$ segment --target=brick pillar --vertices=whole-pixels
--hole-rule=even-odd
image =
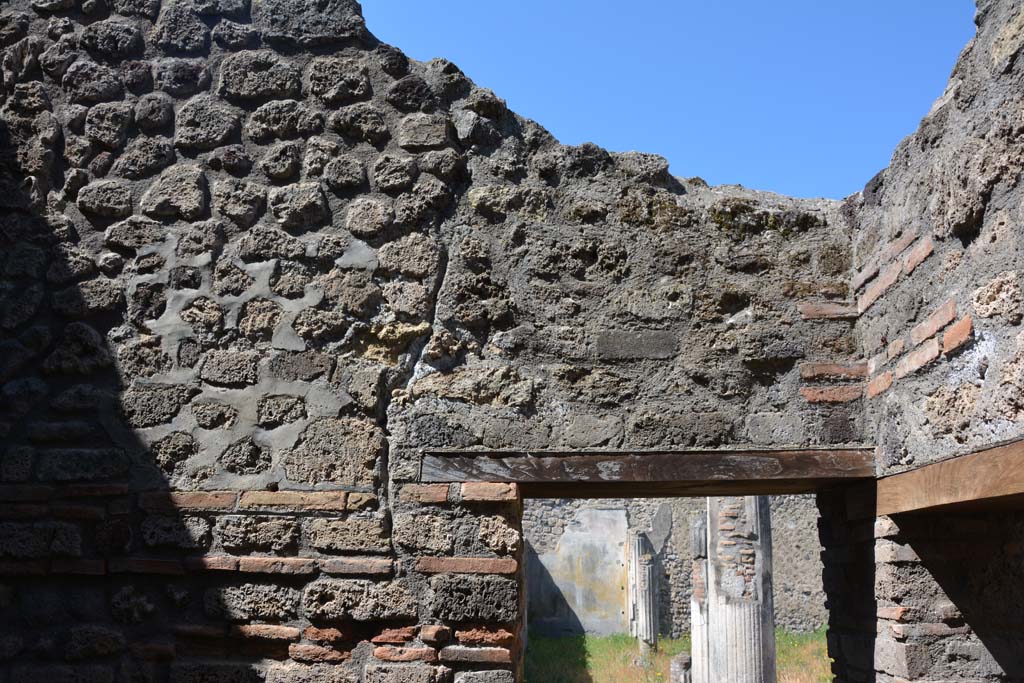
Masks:
[[[709,652],[710,680],[737,683],[774,683],[776,679],[773,598],[772,594],[770,509],[767,497],[717,497],[708,499],[708,568]]]
[[[852,519],[848,513],[846,493],[841,490],[820,493],[817,498],[820,515],[819,534],[822,545],[823,583],[829,615],[828,626],[828,652],[833,661],[834,683],[850,683],[875,680],[874,655],[876,632],[875,568],[874,561],[874,518]]]

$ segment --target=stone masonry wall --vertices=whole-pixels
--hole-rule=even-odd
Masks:
[[[1018,339],[1024,314],[1021,286],[1023,246],[1020,237],[1024,191],[1019,181],[1024,162],[1022,127],[1024,120],[1024,69],[1018,59],[1024,22],[1019,2],[981,2],[977,13],[978,35],[963,52],[945,92],[922,122],[918,131],[899,144],[889,168],[872,180],[862,192],[848,200],[845,208],[855,226],[854,288],[860,315],[857,328],[868,364],[867,415],[880,447],[881,473],[892,473],[1021,436],[1021,369],[1024,365],[1024,338]]]
[[[563,146],[443,60],[417,64],[371,37],[353,0],[13,0],[0,7],[0,157],[2,268],[0,275],[0,449],[0,681],[317,681],[503,683],[518,673],[522,553],[517,490],[506,485],[424,486],[416,483],[420,449],[819,443],[856,441],[861,421],[829,388],[799,398],[802,360],[847,360],[857,352],[849,320],[801,316],[796,303],[808,297],[844,298],[850,243],[835,203],[798,200],[674,179],[660,157]]]
[[[866,429],[878,445],[879,474],[898,472],[1021,437],[1022,300],[1021,295],[1021,245],[1024,96],[1024,6],[1018,1],[979,1],[976,36],[963,52],[946,89],[914,134],[899,145],[889,167],[843,205],[854,229],[854,271],[851,286],[857,299],[857,331],[868,367],[865,394]],[[871,502],[857,495],[848,509],[842,495],[821,496],[832,653],[838,681],[970,680],[975,681],[1024,681],[1024,636],[1019,623],[1019,512],[958,513],[864,519]]]
[[[738,444],[813,445],[879,440],[885,473],[1016,432],[1016,244],[1022,18],[1018,1],[987,1],[979,7],[979,36],[964,54],[947,97],[899,152],[890,170],[845,204],[795,199],[673,178],[661,157],[562,145],[442,59],[416,64],[368,33],[356,0],[8,0],[0,15],[0,680],[217,682],[508,683],[518,677],[523,589],[519,491],[503,484],[423,485],[417,481],[423,449],[660,448]],[[979,680],[995,680],[1007,658],[972,666]],[[936,448],[924,425],[950,425]],[[871,282],[872,243],[886,244]],[[1011,551],[994,559],[1010,572]]]

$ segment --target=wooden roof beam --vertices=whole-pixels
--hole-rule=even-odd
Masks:
[[[876,483],[874,514],[878,516],[887,515],[957,510],[1024,509],[1024,440],[1017,440],[945,460],[902,473],[880,478]]]
[[[545,498],[660,497],[734,495],[776,495],[810,493],[826,487],[874,479],[874,449],[859,447],[793,449],[735,447],[724,449],[693,449],[646,451],[425,451],[421,464],[420,482],[441,483],[481,481],[517,483],[525,497]]]

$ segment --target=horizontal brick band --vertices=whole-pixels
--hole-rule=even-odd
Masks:
[[[427,647],[405,647],[381,646],[374,649],[373,655],[377,660],[392,662],[413,662],[417,661],[430,662],[436,662],[438,658],[438,654],[435,649]]]
[[[392,559],[376,558],[333,558],[320,560],[320,567],[323,572],[334,575],[390,575],[393,571],[393,563]]]
[[[820,302],[804,301],[797,304],[797,309],[803,320],[833,319],[854,319],[858,317],[859,313],[856,305],[824,302]]]
[[[347,503],[348,493],[341,491],[318,492],[282,491],[247,491],[242,494],[239,504],[240,509],[278,509],[285,508],[291,510],[320,510],[343,511],[347,509]]]
[[[931,236],[925,236],[903,257],[903,268],[905,273],[909,275],[934,252],[934,244]]]
[[[344,662],[351,658],[351,653],[344,650],[338,650],[328,647],[318,645],[306,644],[293,644],[289,646],[288,654],[290,658],[296,661],[306,663],[339,663]]]
[[[882,393],[887,390],[892,386],[894,378],[892,372],[887,371],[872,379],[867,386],[867,394],[868,398],[872,398]]]
[[[868,285],[864,292],[858,300],[857,306],[858,312],[863,313],[869,309],[875,302],[885,294],[887,290],[895,284],[899,278],[902,272],[902,263],[896,262],[881,270],[877,278]]]
[[[219,492],[156,492],[139,494],[139,505],[143,510],[163,512],[184,509],[211,510],[234,510],[237,501],[238,493],[229,491]]]
[[[955,300],[951,299],[945,302],[937,309],[933,312],[923,321],[912,329],[910,333],[911,340],[914,345],[917,345],[934,335],[940,330],[955,319],[956,315],[956,304]]]
[[[501,664],[510,664],[512,660],[511,651],[505,648],[487,647],[469,647],[455,645],[442,648],[440,655],[441,662],[455,662]]]
[[[933,337],[923,343],[915,349],[904,356],[897,365],[895,371],[895,378],[899,379],[918,370],[939,357],[940,347],[938,339]]]
[[[455,636],[459,643],[465,645],[510,646],[515,643],[516,637],[514,633],[504,628],[496,628],[476,627],[478,628],[460,629],[456,631]]]
[[[517,484],[499,483],[471,482],[461,484],[461,500],[465,502],[495,502],[516,501],[519,497]]]
[[[518,562],[511,558],[484,558],[462,557],[419,557],[416,564],[416,571],[433,574],[440,573],[502,574],[514,574],[518,568]]]
[[[183,565],[180,561],[173,559],[147,558],[115,558],[108,561],[108,572],[114,573],[156,574],[165,575],[180,575],[185,573]]]
[[[861,384],[855,384],[853,385],[848,385],[824,387],[800,387],[800,393],[809,403],[844,403],[857,400],[862,397],[864,389]]]
[[[289,575],[310,575],[321,571],[333,575],[362,575],[383,576],[393,574],[394,563],[391,558],[370,557],[316,558],[253,556],[207,555],[173,559],[145,557],[114,558],[107,562],[101,559],[86,559],[20,560],[0,562],[0,575],[37,574],[67,574],[100,575],[107,573],[125,573],[178,575],[187,572],[230,572],[284,574]]]
[[[410,484],[402,487],[400,496],[401,500],[409,502],[415,502],[425,504],[442,504],[448,502],[449,488],[449,484]]]
[[[316,559],[294,558],[257,557],[240,557],[239,562],[239,571],[245,573],[266,573],[296,575],[306,575],[316,573],[319,568]]]
[[[379,644],[404,644],[414,639],[416,634],[417,628],[414,626],[408,626],[397,628],[389,628],[384,630],[379,634],[371,639],[370,643]]]
[[[958,321],[947,329],[943,336],[943,354],[950,354],[968,342],[973,337],[973,318],[969,315]]]
[[[868,364],[864,362],[848,363],[812,362],[800,365],[800,379],[847,378],[862,378],[868,375]]]
[[[228,631],[228,635],[237,637],[273,640],[281,640],[292,641],[299,640],[302,635],[302,631],[298,628],[280,625],[262,624],[244,624],[232,626]]]

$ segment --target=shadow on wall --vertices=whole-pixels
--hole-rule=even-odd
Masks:
[[[592,683],[588,662],[584,626],[547,569],[538,557],[532,545],[525,542],[527,612],[528,626],[526,641],[527,655],[527,680],[532,682],[530,662],[545,658],[557,658],[559,669],[564,668],[565,675],[574,683]],[[531,636],[538,636],[548,640],[542,644],[532,640]],[[541,618],[531,619],[530,614],[544,614]],[[550,648],[556,648],[555,652],[547,653]],[[537,652],[537,648],[542,648],[542,652]]]
[[[530,631],[548,638],[585,635],[586,631],[583,624],[548,570],[538,557],[532,545],[527,542],[525,546],[527,595],[528,604],[527,613]]]
[[[884,565],[883,595],[906,606],[913,621],[934,622],[925,632],[915,633],[912,628],[903,649],[909,677],[991,677],[993,671],[1001,671],[1009,681],[1024,680],[1024,614],[1020,610],[1024,597],[1024,512],[998,511],[983,513],[946,513],[941,516],[895,516],[890,542],[898,559],[920,558],[921,564],[912,563]],[[943,665],[955,665],[955,670],[946,671]]]
[[[828,626],[828,652],[833,661],[832,670],[837,681],[875,681],[876,614],[882,606],[876,603],[876,576],[874,531],[874,518],[851,519],[845,489],[818,493],[817,502],[820,515],[818,523],[820,540],[824,549],[822,553],[822,580],[829,617]],[[865,505],[875,506],[873,499]]]
[[[108,340],[117,339],[124,353],[117,361],[131,369],[161,363],[160,351],[127,324],[157,317],[164,302],[158,291],[128,303],[116,278],[125,268],[144,270],[144,256],[133,262],[111,251],[94,260],[84,244],[95,240],[114,219],[96,218],[85,235],[63,214],[60,201],[46,205],[51,190],[74,187],[79,170],[65,168],[45,95],[30,83],[13,86],[0,116],[0,441],[0,657],[12,662],[9,681],[44,679],[114,681],[116,667],[127,680],[152,675],[155,661],[175,655],[175,644],[159,639],[153,625],[203,621],[203,584],[183,581],[182,550],[200,553],[210,537],[210,523],[202,518],[182,519],[163,494],[135,497],[134,491],[169,489],[168,472],[188,453],[189,443],[171,438],[152,451],[139,441],[122,416],[124,407],[142,422],[187,400],[189,388],[178,386],[125,405],[125,387]],[[209,654],[228,654],[219,641],[212,641]],[[178,654],[188,654],[188,639],[178,642]],[[129,638],[140,647],[128,652]]]

